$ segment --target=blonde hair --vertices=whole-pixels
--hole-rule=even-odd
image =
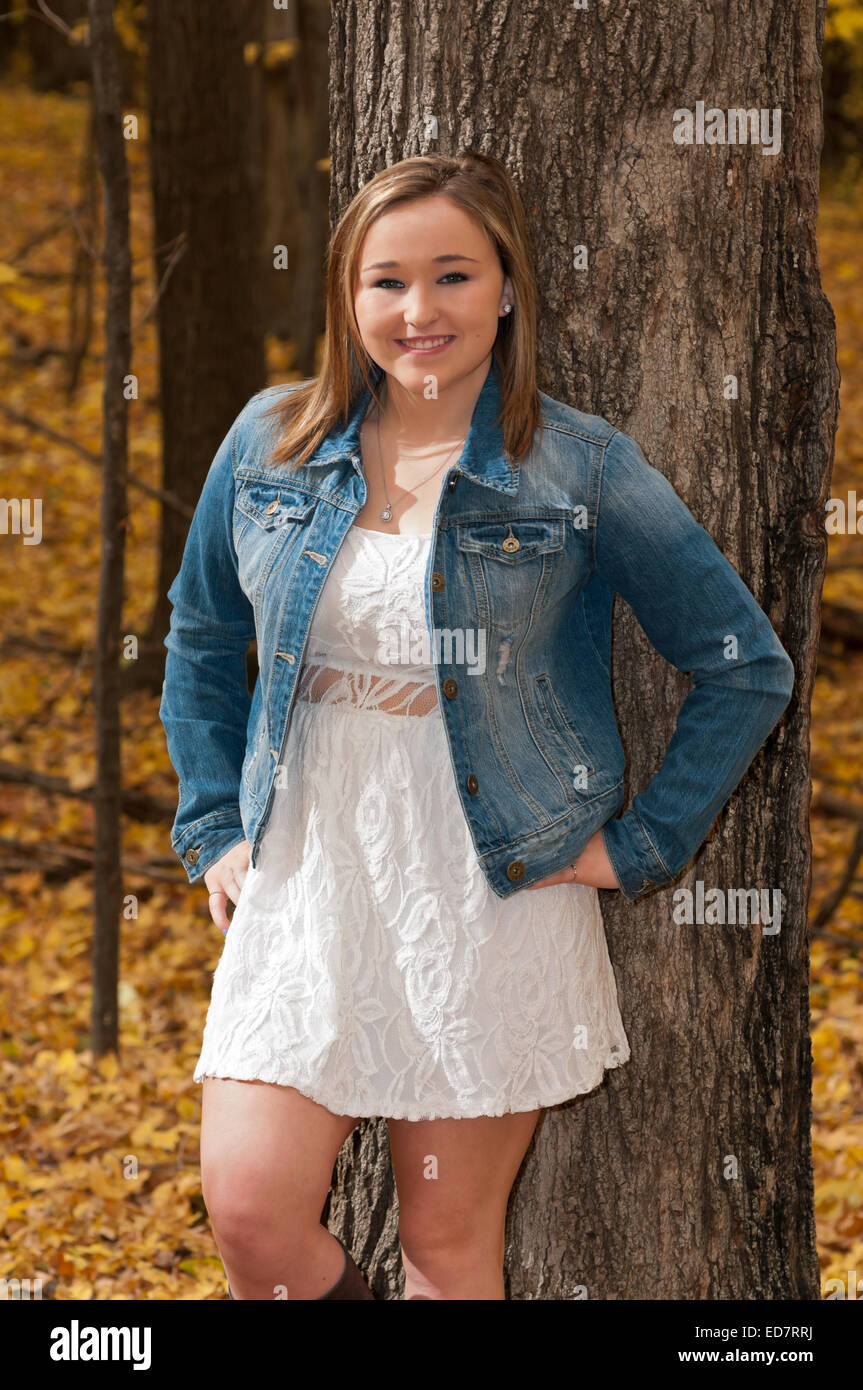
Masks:
[[[411,157],[379,172],[359,190],[339,220],[328,247],[325,330],[320,376],[303,383],[275,402],[265,413],[280,417],[281,433],[271,455],[271,464],[302,466],[338,422],[346,425],[352,406],[365,385],[380,407],[370,376],[371,359],[362,344],[353,306],[359,253],[370,224],[395,205],[438,194],[446,196],[485,229],[495,247],[503,269],[513,285],[513,311],[500,319],[493,351],[501,371],[502,408],[498,418],[507,455],[513,463],[528,453],[542,418],[536,379],[537,335],[537,297],[524,209],[507,169],[492,156],[466,149],[455,156],[431,155]]]

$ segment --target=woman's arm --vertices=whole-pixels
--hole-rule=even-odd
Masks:
[[[633,901],[656,885],[671,881],[689,862],[789,702],[794,680],[793,663],[746,585],[661,472],[648,463],[636,441],[619,430],[609,440],[600,465],[599,496],[592,535],[592,562],[601,579],[630,605],[651,643],[671,664],[692,676],[694,687],[683,702],[662,765],[644,791],[638,793],[623,816],[606,822],[601,831],[609,859],[626,896]]]
[[[179,572],[168,591],[172,610],[160,711],[170,758],[179,781],[179,803],[170,838],[191,882],[197,881],[214,862],[245,838],[239,807],[239,791],[250,705],[246,673],[246,652],[255,635],[254,612],[240,585],[232,531],[234,475],[241,423],[251,400],[234,422],[213,459],[191,523]]]

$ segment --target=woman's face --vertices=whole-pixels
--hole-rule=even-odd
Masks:
[[[505,276],[493,244],[484,229],[444,195],[434,195],[398,205],[380,216],[369,229],[360,250],[354,306],[363,345],[373,360],[411,392],[422,392],[429,374],[436,376],[438,393],[479,367],[492,351],[503,304],[513,302],[511,281]]]

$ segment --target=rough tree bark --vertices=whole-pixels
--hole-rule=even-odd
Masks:
[[[474,146],[503,158],[519,185],[530,219],[542,307],[540,385],[553,396],[605,417],[635,437],[742,575],[796,663],[793,700],[685,874],[633,907],[612,891],[600,898],[632,1057],[594,1092],[545,1112],[516,1184],[508,1221],[509,1297],[519,1299],[809,1299],[819,1297],[811,1172],[807,906],[810,883],[808,732],[826,548],[822,509],[829,490],[838,387],[833,314],[821,288],[815,225],[822,123],[820,86],[824,0],[686,7],[659,0],[648,8],[598,0],[586,9],[430,0],[409,6],[334,0],[331,33],[331,218],[378,169],[410,154]],[[626,604],[615,600],[613,674],[616,709],[630,764],[625,807],[659,767],[689,682],[653,650]],[[339,1155],[328,1214],[383,1292],[400,1286],[385,1124],[367,1120]],[[760,926],[675,925],[673,894],[702,880],[706,888],[781,888],[783,916],[778,935],[762,935]],[[675,144],[673,112],[704,107],[781,109],[781,149],[772,156],[753,144]],[[727,376],[739,381],[739,399],[725,398]],[[438,118],[438,140],[426,135],[426,116]],[[588,251],[585,270],[573,263],[579,245]]]
[[[103,262],[106,285],[102,452],[101,548],[97,626],[94,663],[94,703],[97,770],[95,793],[95,843],[93,859],[94,917],[92,948],[93,984],[91,1015],[91,1047],[95,1055],[118,1050],[118,966],[122,892],[121,859],[120,659],[127,513],[127,424],[125,391],[130,359],[131,260],[129,242],[129,195],[118,57],[110,0],[90,0],[89,10],[92,57],[93,123],[104,201],[104,237]]]
[[[207,6],[188,0],[147,0],[147,30],[151,160],[157,281],[162,285],[158,308],[160,393],[163,427],[163,487],[194,507],[213,456],[239,410],[266,382],[263,322],[263,267],[260,254],[262,200],[257,149],[261,133],[260,113],[253,102],[254,83],[243,45],[262,38],[263,7],[247,3]],[[181,512],[163,510],[155,606],[146,640],[140,644],[131,683],[159,685],[165,668],[163,640],[169,624],[168,588],[179,569],[189,523]]]

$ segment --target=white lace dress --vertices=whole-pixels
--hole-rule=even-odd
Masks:
[[[277,788],[256,867],[249,869],[216,967],[195,1082],[208,1075],[289,1085],[338,1114],[420,1119],[498,1115],[552,1105],[597,1087],[605,1070],[625,1063],[630,1056],[595,888],[565,883],[497,898],[482,875],[455,785],[434,680],[423,595],[430,536],[376,532],[352,525],[317,603],[283,759],[285,786]]]

